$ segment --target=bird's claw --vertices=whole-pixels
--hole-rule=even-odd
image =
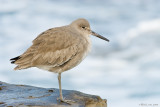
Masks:
[[[75,101],[71,100],[66,100],[65,98],[61,99],[62,98],[57,98],[57,100],[59,100],[64,103],[66,103],[70,105],[73,103],[75,103]]]

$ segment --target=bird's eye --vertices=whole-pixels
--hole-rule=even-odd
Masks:
[[[85,27],[81,27],[84,29],[85,29]]]

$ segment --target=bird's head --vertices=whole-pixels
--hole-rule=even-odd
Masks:
[[[91,30],[89,22],[85,19],[81,18],[79,19],[78,19],[74,21],[70,24],[70,26],[75,27],[78,31],[84,35],[92,35],[104,40],[109,42],[110,41],[106,38],[102,36]]]

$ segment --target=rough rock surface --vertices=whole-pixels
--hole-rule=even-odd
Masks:
[[[85,94],[77,91],[69,90],[63,90],[63,94],[66,99],[70,100],[74,100],[75,102],[70,105],[59,101],[57,101],[57,99],[59,96],[59,91],[58,89],[50,88],[42,88],[30,86],[24,85],[19,85],[9,84],[2,82],[0,82],[0,107],[107,107],[106,100],[101,99],[99,96]]]

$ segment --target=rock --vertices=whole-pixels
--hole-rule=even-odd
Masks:
[[[24,85],[17,85],[0,82],[0,107],[107,107],[106,100],[101,99],[99,96],[85,94],[77,91],[69,90],[63,90],[63,95],[66,99],[70,100],[74,100],[75,102],[70,105],[59,101],[57,101],[57,99],[59,96],[59,90],[54,88],[43,88],[30,86]]]

